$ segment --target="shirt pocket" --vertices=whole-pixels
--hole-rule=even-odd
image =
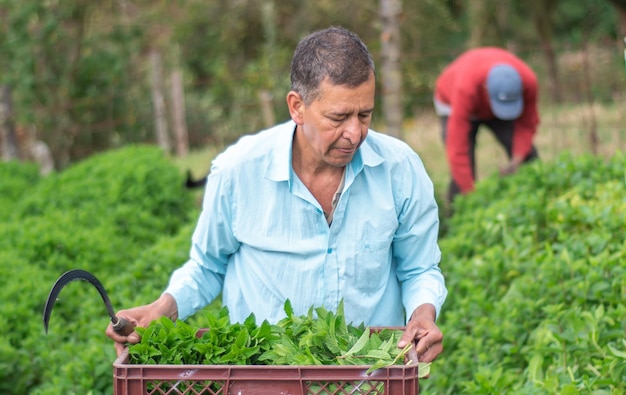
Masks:
[[[391,262],[391,239],[385,240],[362,240],[359,245],[355,264],[357,288],[363,291],[372,292],[379,290],[388,281]]]

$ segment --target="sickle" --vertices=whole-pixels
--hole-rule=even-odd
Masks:
[[[111,319],[112,326],[115,331],[120,334],[126,336],[133,332],[135,326],[124,318],[117,317],[113,309],[109,298],[101,282],[92,274],[84,270],[78,269],[74,269],[66,272],[60,276],[53,286],[50,292],[45,305],[43,316],[44,327],[47,335],[49,321],[52,310],[57,298],[63,287],[73,280],[81,280],[86,281],[93,285],[98,291],[104,302],[109,315]]]

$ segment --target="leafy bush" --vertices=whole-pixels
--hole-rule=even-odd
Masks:
[[[38,373],[44,369],[41,359],[37,356],[39,348],[24,347],[24,343],[40,337],[42,330],[40,316],[47,292],[40,285],[47,280],[43,270],[31,266],[19,256],[19,252],[0,249],[0,278],[4,278],[3,285],[0,289],[0,343],[0,393],[13,394],[27,394],[29,389],[38,384],[40,380]]]
[[[93,272],[110,292],[115,308],[120,304],[115,287],[122,283],[126,295],[133,293],[133,279],[138,273],[131,268],[133,260],[158,240],[177,234],[181,228],[189,226],[192,215],[196,214],[193,198],[183,187],[183,176],[175,165],[156,147],[133,146],[94,156],[58,174],[54,174],[35,182],[29,182],[27,171],[21,182],[13,181],[12,193],[20,198],[12,205],[6,221],[0,223],[0,275],[7,281],[0,291],[0,300],[11,301],[0,304],[0,316],[2,320],[0,353],[0,391],[15,394],[109,394],[112,385],[111,366],[115,353],[110,340],[103,335],[109,318],[97,291],[87,284],[80,281],[69,283],[57,300],[49,327],[49,333],[45,338],[41,319],[44,304],[51,286],[59,275],[70,268],[81,268]],[[166,261],[156,261],[142,273],[157,272]],[[179,248],[186,252],[188,248],[188,240]],[[165,284],[159,283],[154,289],[162,289]],[[171,271],[169,264],[163,271]]]
[[[616,394],[626,392],[626,307],[622,304],[626,285],[626,245],[623,234],[626,224],[626,157],[619,155],[607,161],[590,156],[574,157],[564,155],[553,163],[537,163],[521,169],[516,177],[502,178],[493,177],[479,184],[476,192],[458,199],[448,235],[441,242],[443,257],[442,267],[448,279],[449,296],[440,318],[440,324],[445,336],[445,352],[433,366],[433,378],[422,386],[425,392],[486,394],[499,393],[533,394],[538,393],[599,393]]]
[[[47,215],[50,211],[58,210],[62,212],[71,211],[75,222],[81,226],[89,227],[103,222],[112,225],[111,231],[115,236],[125,238],[128,242],[151,243],[164,234],[174,234],[180,225],[189,220],[189,210],[193,204],[189,195],[183,188],[183,177],[180,172],[158,148],[149,146],[129,146],[121,149],[95,155],[60,173],[42,180],[17,207],[17,215],[21,218],[36,217]]]
[[[618,394],[626,391],[626,308],[622,302],[626,285],[626,243],[623,235],[626,228],[626,157],[617,155],[609,160],[564,155],[553,163],[537,163],[523,167],[515,177],[483,179],[474,193],[458,199],[446,236],[441,241],[444,269],[450,293],[438,323],[444,332],[445,353],[433,364],[431,378],[419,382],[423,393],[451,394],[458,393],[492,394],[595,393]],[[44,303],[54,281],[65,270],[78,267],[91,271],[102,281],[117,309],[148,303],[161,293],[171,272],[188,258],[190,238],[198,211],[193,202],[194,195],[183,189],[183,175],[157,148],[133,146],[95,156],[56,175],[40,179],[36,169],[9,164],[0,164],[0,276],[5,281],[0,291],[0,393],[44,395],[63,394],[111,394],[111,366],[116,354],[104,331],[108,317],[96,290],[80,281],[65,288],[55,306],[47,336],[40,321]],[[208,314],[198,313],[189,319],[187,324],[206,328],[212,324]],[[220,302],[216,302],[206,310],[216,311]]]
[[[11,161],[9,162],[0,162],[0,221],[7,219],[13,213],[13,208],[23,195],[31,189],[39,180],[39,171],[36,164],[29,162],[19,162]]]
[[[273,325],[267,321],[257,324],[253,313],[242,323],[230,323],[227,307],[207,315],[210,330],[202,332],[198,329],[179,320],[175,323],[165,317],[152,322],[147,328],[136,328],[142,338],[140,342],[129,347],[130,364],[169,364],[254,365],[371,365],[370,371],[383,367],[405,364],[404,358],[410,346],[402,350],[396,348],[402,334],[400,329],[382,328],[376,331],[362,325],[351,325],[346,322],[342,302],[335,314],[322,307],[310,308],[307,315],[296,316],[288,299],[285,304],[286,317]]]
[[[92,270],[109,272],[110,268],[118,266],[123,262],[128,262],[139,252],[143,245],[138,243],[133,243],[122,237],[115,235],[114,227],[106,223],[95,223],[90,228],[87,224],[81,225],[76,218],[78,212],[70,211],[51,210],[43,217],[31,217],[10,223],[0,229],[0,248],[19,249],[21,258],[31,266],[37,266],[50,272],[59,274],[71,268],[80,267],[86,270]]]

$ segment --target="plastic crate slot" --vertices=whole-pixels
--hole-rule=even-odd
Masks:
[[[152,395],[177,395],[181,394],[188,395],[224,395],[223,391],[225,386],[224,382],[208,380],[198,381],[194,380],[180,381],[171,381],[155,380],[147,383],[146,386],[147,394]]]
[[[307,382],[306,386],[308,389],[307,395],[385,395],[385,383],[380,381],[372,381],[362,380],[360,381],[344,381],[322,382],[318,381],[314,382]]]

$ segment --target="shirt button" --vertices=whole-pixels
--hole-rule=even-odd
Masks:
[[[327,251],[328,254],[332,253],[333,249],[332,251],[332,248],[328,248]]]

